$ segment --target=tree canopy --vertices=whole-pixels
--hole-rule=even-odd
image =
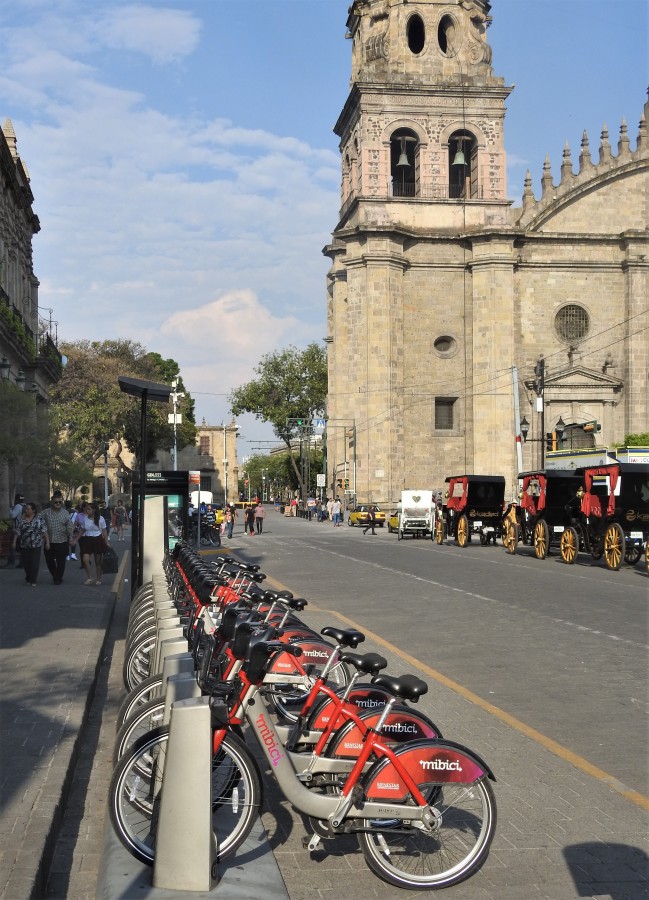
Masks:
[[[171,379],[179,376],[179,365],[172,359],[163,359],[160,354],[149,352],[139,343],[122,339],[97,342],[85,340],[63,344],[60,349],[68,358],[61,380],[53,387],[51,394],[51,412],[53,429],[56,434],[67,433],[71,444],[79,458],[92,466],[103,452],[105,443],[114,440],[118,443],[118,456],[124,468],[129,469],[120,455],[124,445],[138,457],[140,442],[140,405],[119,389],[118,375],[169,384]],[[149,458],[154,458],[157,448],[170,448],[173,442],[173,427],[167,423],[168,407],[160,404],[148,404],[147,446]],[[194,423],[193,402],[184,390],[181,379],[178,388],[187,395],[178,405],[184,421],[177,428],[178,449],[195,442],[196,429]]]
[[[301,486],[301,478],[292,451],[292,444],[300,434],[299,428],[293,420],[302,419],[310,423],[312,418],[324,415],[327,392],[327,363],[325,350],[314,342],[301,351],[293,346],[265,355],[253,370],[260,377],[230,392],[229,400],[232,413],[236,416],[250,412],[259,419],[272,425],[276,436],[287,445],[294,471]]]

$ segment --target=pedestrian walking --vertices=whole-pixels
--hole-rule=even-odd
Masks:
[[[101,584],[102,572],[102,557],[108,541],[105,519],[99,515],[99,508],[97,504],[84,503],[80,525],[82,532],[78,540],[81,552],[82,561],[87,577],[84,585]],[[94,560],[95,576],[93,580],[91,565],[91,556]]]
[[[254,536],[255,520],[255,507],[251,505],[246,509],[244,519],[244,534],[249,532],[250,536]]]
[[[337,497],[333,500],[332,507],[332,514],[333,526],[337,527],[341,525],[341,521],[342,505],[339,497]]]
[[[14,549],[20,541],[21,563],[25,573],[25,581],[27,585],[36,586],[42,547],[49,548],[49,541],[46,523],[41,516],[37,514],[37,507],[35,503],[28,502],[24,505],[20,521],[13,539]]]
[[[261,534],[263,531],[263,521],[266,516],[266,512],[261,501],[260,500],[258,504],[254,511],[254,520],[257,534]]]
[[[376,515],[374,506],[370,505],[367,512],[368,517],[366,526],[363,530],[363,534],[366,534],[369,529],[371,529],[372,534],[375,535]]]
[[[77,511],[73,509],[71,500],[65,500],[64,507],[68,515],[72,528],[72,537],[68,544],[68,549],[66,557],[66,561],[77,560],[77,558],[73,544],[76,519],[77,515]]]
[[[18,525],[21,520],[25,502],[23,495],[16,494],[14,498],[14,503],[9,509],[9,516],[11,520],[12,528],[14,535],[18,532]],[[12,540],[9,551],[9,555],[7,561],[1,568],[16,568],[16,553],[17,543]]]
[[[49,543],[44,552],[46,564],[55,585],[60,585],[63,580],[70,543],[73,539],[74,528],[69,513],[64,505],[64,499],[60,491],[55,491],[52,496],[50,507],[43,510],[41,515],[46,524]]]
[[[124,541],[124,528],[127,518],[127,512],[121,500],[119,500],[114,511],[115,527],[118,541]]]
[[[234,522],[234,517],[233,508],[230,506],[226,506],[225,511],[224,523],[225,527],[226,534],[228,539],[231,539],[233,530]]]

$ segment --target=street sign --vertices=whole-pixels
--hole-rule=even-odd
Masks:
[[[324,417],[319,419],[315,419],[311,422],[314,428],[319,428],[324,429],[326,424]]]
[[[322,473],[318,473],[316,476],[316,483],[317,487],[325,487],[326,485],[326,475]]]

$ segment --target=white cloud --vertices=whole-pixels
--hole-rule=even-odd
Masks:
[[[99,19],[95,33],[98,40],[111,48],[128,50],[144,54],[157,63],[166,63],[184,58],[193,52],[200,38],[201,24],[192,14],[181,10],[158,8],[149,5],[137,4],[111,8]]]

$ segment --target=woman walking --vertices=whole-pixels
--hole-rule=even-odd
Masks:
[[[31,586],[36,585],[40,561],[42,545],[49,551],[50,544],[47,532],[47,525],[41,516],[37,515],[37,506],[33,503],[25,503],[21,517],[17,524],[17,529],[13,541],[13,550],[20,541],[21,563],[25,572],[25,583]]]
[[[102,559],[108,540],[105,519],[99,515],[99,508],[97,504],[84,503],[79,524],[82,530],[81,535],[78,539],[82,557],[82,561],[87,577],[84,585],[100,585],[102,577]],[[95,577],[92,576],[91,563],[91,557],[94,557]]]
[[[256,529],[258,535],[262,533],[263,529],[263,522],[266,515],[266,512],[261,501],[257,505],[254,510],[254,518]]]

